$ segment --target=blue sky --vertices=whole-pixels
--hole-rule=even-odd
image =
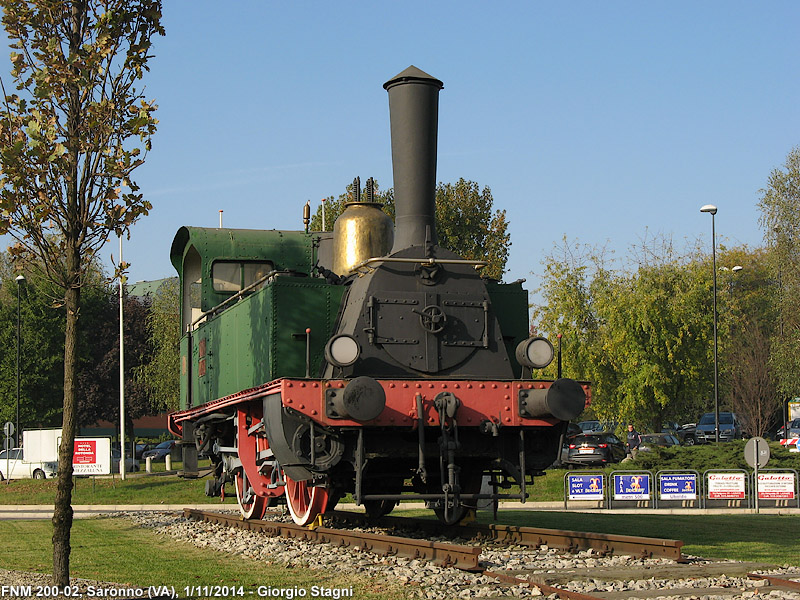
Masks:
[[[445,82],[440,97],[438,181],[455,182],[460,176],[491,188],[497,208],[506,209],[512,240],[507,281],[527,277],[529,289],[537,288],[542,259],[565,235],[584,244],[605,244],[623,258],[642,237],[662,234],[710,243],[710,217],[698,211],[705,203],[717,204],[716,233],[729,244],[761,245],[757,192],[800,139],[800,35],[800,3],[793,2],[378,2],[165,1],[166,37],[157,39],[146,94],[158,102],[159,129],[147,162],[133,176],[155,208],[134,227],[125,251],[132,281],[156,279],[174,274],[167,253],[180,225],[216,227],[220,208],[227,228],[300,229],[303,203],[342,193],[355,176],[376,178],[383,188],[392,186],[387,95],[381,84],[412,64]],[[118,252],[115,240],[103,254]]]

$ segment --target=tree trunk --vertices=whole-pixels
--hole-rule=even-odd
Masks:
[[[77,366],[77,349],[81,272],[80,233],[83,229],[79,207],[78,186],[79,127],[81,122],[77,66],[75,67],[76,80],[68,83],[67,134],[67,145],[69,163],[67,169],[65,230],[64,235],[66,272],[64,280],[66,319],[64,360],[64,391],[62,433],[61,443],[59,448],[58,479],[53,518],[53,584],[62,588],[69,585],[71,548],[70,541],[73,512],[71,505],[74,441],[76,430],[76,404],[75,389]],[[81,40],[81,27],[85,14],[84,0],[76,0],[70,10],[69,56],[75,56]]]
[[[70,538],[73,515],[71,504],[73,466],[72,465],[74,442],[76,431],[76,406],[75,385],[77,366],[78,319],[80,302],[80,287],[76,284],[66,290],[66,327],[64,361],[64,396],[62,434],[58,464],[58,478],[53,519],[53,585],[62,587],[69,585]],[[76,248],[68,246],[66,259],[68,272],[76,273],[80,266],[79,252]]]

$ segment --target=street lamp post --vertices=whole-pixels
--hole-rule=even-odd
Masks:
[[[719,444],[719,406],[718,383],[718,346],[717,323],[717,280],[716,257],[715,230],[715,216],[717,212],[717,206],[708,204],[701,207],[700,211],[704,213],[710,213],[712,216],[712,234],[713,288],[713,351],[714,373],[714,401],[715,423],[715,442]]]
[[[20,286],[26,282],[25,276],[21,274],[16,277],[17,289],[17,337],[16,376],[16,419],[15,423],[17,436],[17,446],[21,446],[20,413],[20,328],[21,321],[20,300]]]

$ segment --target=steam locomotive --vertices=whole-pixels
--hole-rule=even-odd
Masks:
[[[181,439],[184,477],[198,476],[198,452],[211,456],[215,473],[206,490],[211,495],[232,482],[243,518],[261,518],[268,506],[284,500],[295,522],[310,525],[347,493],[372,516],[388,514],[401,499],[423,500],[445,523],[458,523],[481,500],[526,499],[532,479],[556,459],[568,421],[584,410],[590,386],[570,379],[533,380],[533,371],[547,366],[553,357],[553,347],[545,338],[529,337],[527,294],[520,282],[504,284],[479,275],[484,262],[466,259],[436,244],[435,206],[438,99],[443,83],[412,66],[384,84],[389,98],[396,219],[394,225],[376,201],[369,181],[363,202],[358,189],[330,232],[309,232],[307,208],[304,231],[181,228],[173,241],[170,258],[181,279],[181,409],[169,416],[169,429]]]

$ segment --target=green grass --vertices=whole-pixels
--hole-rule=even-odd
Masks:
[[[786,564],[800,566],[800,540],[795,534],[797,517],[789,515],[767,515],[745,514],[719,515],[694,515],[626,514],[526,511],[503,511],[498,516],[498,522],[513,525],[584,531],[673,539],[684,541],[683,553],[710,558],[763,562],[780,565]],[[489,523],[492,516],[480,513],[478,520]]]
[[[366,581],[254,563],[170,541],[118,519],[75,520],[72,541],[72,572],[74,576],[140,585],[173,585],[181,591],[184,585],[209,585],[229,583],[245,586],[271,585],[276,587],[322,585],[341,587],[356,586],[356,597],[392,600],[403,597],[396,589],[374,580]],[[684,553],[708,558],[731,559],[800,566],[800,541],[794,533],[796,516],[740,514],[722,515],[671,515],[654,513],[635,515],[615,514],[500,510],[499,522],[506,524],[681,539]],[[220,504],[220,499],[204,496],[206,478],[187,481],[162,472],[149,475],[128,476],[124,482],[119,478],[76,479],[72,504]],[[6,568],[50,572],[52,563],[51,526],[49,521],[0,521],[0,535],[5,542],[0,549],[0,564]],[[724,447],[678,448],[658,456],[653,453],[643,462],[607,467],[606,472],[622,468],[648,468],[652,470],[693,468],[701,472],[706,468],[741,468],[737,461],[742,449],[726,443]],[[55,494],[55,481],[16,480],[9,483],[0,482],[0,504],[52,504]],[[538,478],[531,491],[531,501],[563,501],[564,470],[553,470]],[[783,456],[778,452],[777,460],[770,462],[769,468],[789,465],[797,467],[798,455]],[[430,511],[396,511],[398,515],[431,516]],[[229,496],[225,503],[234,506],[236,497]],[[487,521],[491,515],[480,514],[480,520]]]
[[[225,585],[243,586],[245,597],[260,586],[309,588],[313,585],[335,588],[354,588],[354,597],[378,600],[398,600],[403,597],[397,586],[379,580],[306,569],[290,569],[172,541],[149,530],[140,528],[123,519],[84,519],[73,522],[71,538],[70,572],[73,577],[140,586],[174,586],[180,597],[185,597],[183,586],[202,586]],[[0,535],[5,542],[0,548],[0,564],[9,569],[52,573],[52,526],[49,521],[0,521]]]
[[[128,475],[124,481],[117,476],[113,478],[75,478],[72,501],[76,505],[141,504],[197,504],[201,503],[220,504],[221,498],[207,497],[204,492],[206,478],[192,480],[179,478],[175,475],[162,473],[149,475]],[[0,504],[17,505],[53,504],[55,496],[56,480],[37,480],[21,479],[8,482],[0,482]],[[227,496],[224,503],[235,505],[236,501],[232,485],[226,485],[226,491],[231,496]]]
[[[173,541],[125,520],[104,518],[75,520],[72,531],[71,575],[76,577],[142,586],[175,586],[178,592],[191,585],[242,585],[246,592],[260,586],[309,588],[313,585],[341,588],[354,587],[354,597],[377,600],[398,600],[404,597],[401,589],[389,582],[328,572],[291,569],[221,553]],[[791,534],[796,517],[767,515],[638,515],[634,518],[629,515],[527,511],[502,511],[498,522],[513,525],[581,530],[680,539],[685,542],[684,553],[709,558],[731,559],[800,566],[800,541]],[[5,542],[0,548],[0,563],[4,568],[50,573],[52,564],[51,527],[50,521],[0,521],[0,535]],[[423,511],[398,511],[399,516],[419,515]],[[489,515],[481,514],[479,520],[488,521]]]

